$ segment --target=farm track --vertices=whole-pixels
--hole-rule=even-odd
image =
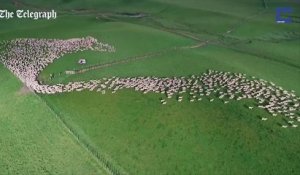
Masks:
[[[199,48],[207,45],[211,42],[216,42],[220,41],[220,39],[210,40],[203,41],[194,34],[191,32],[186,31],[167,27],[161,23],[156,20],[155,18],[151,17],[151,20],[159,26],[161,31],[162,30],[168,32],[191,39],[197,42],[201,42],[195,45],[178,47],[171,48],[166,50],[148,53],[142,55],[131,57],[130,57],[115,61],[102,64],[98,64],[90,66],[85,68],[79,69],[74,70],[75,74],[79,74],[98,69],[105,68],[120,64],[124,64],[136,61],[144,60],[150,58],[163,55],[166,54],[171,51],[175,51],[185,49],[190,49]],[[247,21],[251,20],[251,19],[260,15],[266,11],[262,10],[248,17],[246,17],[231,26],[227,31],[220,35],[223,37],[227,37],[225,35],[235,31],[237,28]],[[105,15],[101,15],[101,17],[107,19],[111,19],[109,16]],[[244,52],[245,53],[251,55],[255,53]]]
[[[146,54],[130,57],[129,57],[115,61],[102,64],[98,64],[90,66],[85,68],[73,70],[75,71],[75,74],[79,74],[84,73],[89,71],[98,69],[105,68],[121,64],[131,63],[132,62],[139,61],[147,59],[152,58],[166,54],[172,51],[176,52],[177,51],[181,50],[198,48],[206,46],[209,42],[210,41],[204,41],[206,42],[199,43],[195,45],[184,46],[180,47],[175,47],[160,51],[147,53]]]
[[[249,51],[239,49],[232,47],[224,45],[220,45],[223,47],[240,53],[246,54],[252,56],[258,57],[262,59],[268,60],[270,61],[279,63],[293,68],[300,69],[300,66],[286,61],[282,59],[278,59],[273,57],[269,57],[265,55],[258,54],[254,52],[247,52]]]

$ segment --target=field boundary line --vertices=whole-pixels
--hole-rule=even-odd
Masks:
[[[74,141],[78,143],[82,148],[87,151],[87,153],[91,155],[91,157],[95,160],[99,167],[100,165],[108,174],[115,175],[126,175],[129,173],[127,173],[119,166],[117,167],[114,165],[108,160],[106,158],[103,154],[101,154],[94,148],[87,143],[84,142],[87,142],[81,139],[80,138],[78,134],[77,135],[73,128],[72,127],[68,125],[66,121],[49,105],[49,103],[40,96],[34,92],[32,93],[41,100],[47,107],[51,112],[51,113],[55,115],[55,117],[61,124],[66,131],[73,137]],[[98,171],[100,171],[99,168]]]
[[[263,59],[278,63],[291,67],[296,69],[300,69],[300,66],[292,64],[292,63],[282,60],[280,60],[274,57],[269,57],[265,55],[256,54],[256,53],[249,51],[239,49],[231,47],[232,46],[222,45],[218,45],[221,47],[229,49],[243,54],[247,54],[248,55],[257,57]]]
[[[79,74],[87,72],[93,70],[109,67],[120,64],[124,64],[129,63],[136,61],[144,60],[149,58],[153,58],[157,56],[160,56],[166,54],[171,51],[176,51],[188,49],[193,49],[202,47],[208,44],[209,42],[210,41],[205,41],[203,42],[194,44],[194,45],[183,46],[177,47],[176,46],[165,50],[161,50],[156,52],[151,52],[140,55],[129,57],[122,59],[117,60],[105,63],[91,65],[81,69],[69,70],[75,72],[75,74]],[[68,70],[67,70],[65,71],[70,71]]]

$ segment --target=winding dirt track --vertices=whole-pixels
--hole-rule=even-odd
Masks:
[[[93,70],[110,67],[116,65],[120,64],[124,64],[132,62],[139,61],[152,58],[156,58],[157,57],[168,53],[171,51],[175,51],[189,49],[193,49],[202,47],[206,46],[209,42],[210,41],[206,41],[193,45],[179,47],[175,47],[164,50],[153,52],[148,53],[141,55],[130,57],[125,58],[110,62],[101,64],[97,64],[87,67],[80,69],[73,70],[75,71],[75,74],[79,74],[87,72]]]

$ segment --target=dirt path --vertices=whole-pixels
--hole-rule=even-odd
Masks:
[[[116,65],[129,63],[137,61],[145,60],[146,59],[155,58],[159,56],[164,55],[172,51],[174,52],[176,51],[188,49],[192,49],[199,48],[205,46],[210,42],[208,41],[204,41],[206,42],[197,43],[196,45],[192,45],[179,47],[175,47],[164,50],[159,51],[155,52],[152,52],[141,55],[130,57],[125,58],[118,60],[106,63],[100,64],[96,64],[85,68],[73,70],[75,71],[75,74],[79,74],[87,72],[93,70],[110,67]]]
[[[19,89],[21,90],[17,91],[17,95],[22,95],[20,96],[25,95],[26,95],[34,92],[32,91],[34,90],[32,90],[25,85],[24,85]]]

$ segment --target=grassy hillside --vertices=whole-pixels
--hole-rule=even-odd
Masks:
[[[159,102],[160,95],[154,94],[145,95],[129,90],[123,90],[116,93],[103,95],[95,92],[76,92],[53,95],[40,95],[41,99],[33,94],[20,95],[18,92],[22,85],[5,69],[1,68],[0,100],[0,112],[4,111],[4,115],[0,116],[2,133],[0,145],[5,151],[0,151],[0,171],[4,170],[5,174],[47,174],[92,174],[105,173],[100,167],[80,145],[88,145],[96,157],[104,157],[112,166],[122,169],[129,174],[270,174],[297,174],[300,170],[299,128],[283,129],[279,126],[284,122],[280,117],[272,117],[264,111],[257,109],[250,111],[244,106],[254,101],[233,102],[226,105],[216,99],[212,104],[206,99],[197,103],[184,102],[180,103],[171,98],[164,107]],[[273,82],[287,90],[295,90],[296,95],[300,95],[300,27],[299,23],[287,24],[275,24],[275,7],[280,6],[292,6],[295,10],[295,18],[299,18],[299,6],[296,2],[281,0],[267,1],[267,6],[260,0],[249,1],[245,0],[223,0],[219,1],[203,0],[199,1],[195,0],[182,1],[178,0],[147,0],[137,1],[131,0],[103,1],[91,0],[87,1],[69,0],[40,1],[26,0],[18,3],[18,8],[45,9],[58,9],[58,19],[53,21],[14,20],[0,21],[0,39],[29,38],[60,38],[64,39],[87,36],[91,36],[115,46],[116,53],[101,53],[86,51],[66,55],[49,66],[40,74],[39,79],[49,84],[53,84],[115,76],[125,77],[132,76],[188,76],[192,74],[200,74],[209,69],[244,73]],[[64,75],[65,70],[81,69],[90,66],[108,63],[150,54],[157,54],[148,58],[94,70],[74,75]],[[60,116],[79,138],[79,146],[63,128],[50,109]],[[87,64],[82,66],[77,64],[78,58],[86,58]],[[140,18],[130,17],[131,12],[145,15]],[[271,118],[264,123],[258,118],[264,116]],[[10,8],[17,8],[8,2],[2,4]],[[55,77],[51,81],[48,76],[54,73]],[[29,154],[30,161],[23,162]]]
[[[89,34],[111,44],[118,50],[114,53],[106,53],[100,54],[96,52],[90,51],[86,51],[67,55],[60,59],[55,62],[55,65],[49,65],[40,75],[40,79],[47,82],[50,74],[57,75],[50,83],[56,83],[60,81],[66,77],[63,75],[58,75],[61,72],[68,70],[78,69],[86,67],[97,64],[101,64],[109,62],[118,60],[122,60],[132,56],[146,55],[148,53],[159,52],[163,52],[171,48],[193,45],[195,42],[190,39],[186,39],[176,35],[169,33],[160,31],[155,29],[134,24],[115,22],[99,23],[98,25],[96,22],[93,27],[90,27],[81,31],[80,35]],[[77,63],[79,58],[84,58],[87,60],[87,64],[83,66]]]
[[[266,58],[233,50],[215,46],[208,46],[197,50],[189,50],[170,52],[164,55],[131,63],[115,65],[115,66],[104,68],[86,72],[87,73],[72,75],[62,75],[57,77],[56,81],[66,83],[70,81],[77,81],[93,79],[97,79],[108,76],[119,76],[123,77],[134,76],[143,76],[152,75],[161,77],[172,76],[187,76],[193,74],[200,74],[208,69],[213,69],[223,71],[241,72],[249,75],[250,76],[255,76],[270,81],[272,81],[286,89],[295,90],[298,95],[300,91],[300,85],[298,80],[300,75],[300,71],[297,65],[300,57],[292,57],[295,61],[289,59],[283,59],[279,58],[279,62],[274,57],[270,56]],[[49,68],[45,71],[53,72],[62,66],[60,59],[59,61],[49,66]],[[102,56],[99,56],[99,60],[102,60]],[[296,55],[300,55],[297,52]],[[291,64],[288,64],[290,60]]]
[[[22,85],[8,70],[1,65],[0,68],[0,109],[1,113],[0,120],[0,145],[1,149],[0,154],[0,166],[1,174],[25,174],[31,175],[52,174],[108,174],[83,147],[75,139],[55,116],[55,115],[40,98],[22,87]]]
[[[99,152],[108,154],[115,164],[122,166],[129,174],[255,174],[295,174],[300,170],[298,165],[300,160],[298,146],[300,142],[298,129],[283,130],[279,125],[284,121],[272,117],[267,123],[260,120],[258,116],[269,116],[264,110],[249,111],[243,104],[252,104],[252,101],[235,102],[225,105],[219,100],[212,103],[207,100],[197,103],[191,103],[186,100],[179,104],[175,99],[169,100],[166,106],[159,104],[159,95],[149,94],[145,95],[130,91],[122,91],[115,94],[108,94],[104,95],[94,92],[71,93],[44,97],[56,112],[61,115],[80,133],[82,137],[90,141]]]

